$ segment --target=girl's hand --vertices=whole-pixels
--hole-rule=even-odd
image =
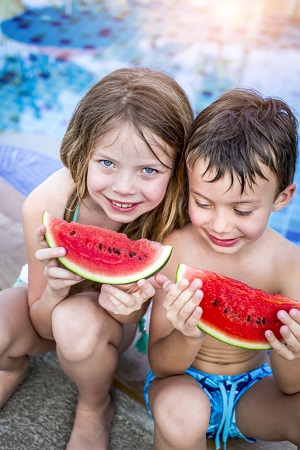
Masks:
[[[283,324],[280,329],[280,331],[283,341],[277,339],[272,331],[268,330],[265,333],[266,338],[274,350],[283,358],[287,360],[294,360],[300,358],[300,311],[296,309],[291,309],[288,313],[282,310],[277,313],[277,316]]]
[[[129,315],[135,311],[140,310],[143,304],[154,296],[155,292],[155,288],[152,284],[152,280],[141,279],[137,283],[129,285],[116,286],[106,284],[102,286],[98,302],[103,308],[109,312],[121,315]]]
[[[47,289],[51,291],[51,293],[57,296],[65,298],[68,294],[71,286],[82,281],[83,278],[65,268],[60,265],[58,258],[65,255],[66,253],[65,249],[60,247],[54,248],[49,248],[45,238],[45,228],[42,224],[37,230],[36,235],[36,239],[42,248],[36,251],[35,256],[45,266],[44,273],[47,283]]]
[[[165,277],[160,274],[155,277],[158,284],[160,284],[167,294],[163,305],[166,311],[167,318],[171,323],[175,329],[179,331],[184,335],[188,337],[194,337],[198,338],[204,336],[204,334],[197,326],[198,323],[202,314],[202,309],[199,305],[203,297],[203,293],[200,289],[202,285],[202,281],[198,279],[193,280],[191,284],[185,279],[180,280],[177,284],[173,283]]]

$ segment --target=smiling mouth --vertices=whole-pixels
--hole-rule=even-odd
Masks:
[[[134,205],[133,203],[129,204],[125,203],[121,203],[112,201],[110,202],[115,206],[119,208],[126,209],[132,208]]]
[[[228,247],[233,245],[238,242],[238,238],[224,239],[220,239],[215,237],[211,235],[210,236],[211,241],[217,245],[225,247]]]

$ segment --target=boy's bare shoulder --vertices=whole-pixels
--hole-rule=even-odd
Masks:
[[[189,223],[180,229],[175,230],[166,238],[164,243],[170,245],[177,246],[175,247],[182,245],[184,246],[186,242],[189,242],[194,239],[194,231],[193,227],[191,223]]]
[[[271,229],[270,236],[270,241],[268,244],[273,254],[274,259],[280,263],[288,264],[300,264],[300,246],[293,242],[292,242],[282,235],[275,231]]]
[[[285,295],[296,299],[300,299],[300,279],[299,275],[300,269],[300,247],[283,236],[273,230],[271,231],[270,251],[270,266],[272,266],[272,271],[271,271],[273,278],[278,285],[276,291]]]
[[[175,273],[179,263],[184,263],[193,266],[199,266],[201,263],[202,256],[201,258],[202,251],[201,246],[199,243],[199,237],[197,233],[191,224],[187,224],[187,225],[180,229],[172,232],[165,241],[164,243],[172,246],[173,249],[170,261],[167,265],[167,271],[166,275],[172,279]]]

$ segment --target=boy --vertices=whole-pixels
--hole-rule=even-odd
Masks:
[[[270,98],[265,99],[256,91],[244,89],[233,89],[202,111],[196,118],[189,137],[186,153],[190,223],[172,233],[164,242],[173,246],[173,254],[163,273],[156,276],[156,280],[164,289],[158,289],[153,304],[150,329],[149,358],[151,369],[145,388],[145,400],[154,420],[154,449],[206,450],[206,437],[215,439],[217,448],[230,437],[238,437],[253,442],[259,439],[270,441],[290,441],[300,448],[300,311],[293,309],[288,313],[280,311],[282,341],[277,340],[269,329],[265,334],[271,346],[269,367],[267,352],[244,349],[225,344],[207,335],[196,327],[201,315],[201,280],[195,280],[189,285],[186,279],[173,284],[179,262],[225,275],[271,293],[279,293],[300,301],[300,248],[267,226],[271,211],[279,211],[291,201],[296,187],[293,181],[297,156],[297,120],[288,105],[280,99]]]

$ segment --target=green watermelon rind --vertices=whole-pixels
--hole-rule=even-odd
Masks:
[[[86,279],[103,284],[109,284],[120,285],[134,283],[141,279],[145,279],[154,275],[162,269],[167,263],[172,253],[173,247],[168,245],[162,245],[160,254],[153,264],[142,270],[137,271],[131,275],[129,275],[114,277],[101,274],[96,275],[86,270],[69,260],[66,256],[58,258],[64,267]],[[42,222],[46,229],[45,238],[50,248],[56,247],[56,244],[49,228],[49,219],[51,216],[47,211],[43,211]]]
[[[207,334],[216,339],[224,343],[234,346],[247,349],[254,350],[266,350],[271,348],[271,345],[267,342],[257,342],[253,343],[247,340],[248,341],[243,342],[240,338],[228,337],[228,335],[223,333],[214,328],[200,320],[197,325],[197,327]]]
[[[266,350],[271,348],[271,346],[267,340],[260,342],[252,342],[248,340],[244,340],[238,337],[228,336],[228,334],[223,332],[213,327],[205,322],[200,320],[197,325],[199,329],[200,329],[212,337],[224,343],[237,347],[255,350]],[[183,278],[187,267],[184,263],[179,263],[176,273],[176,282]]]

